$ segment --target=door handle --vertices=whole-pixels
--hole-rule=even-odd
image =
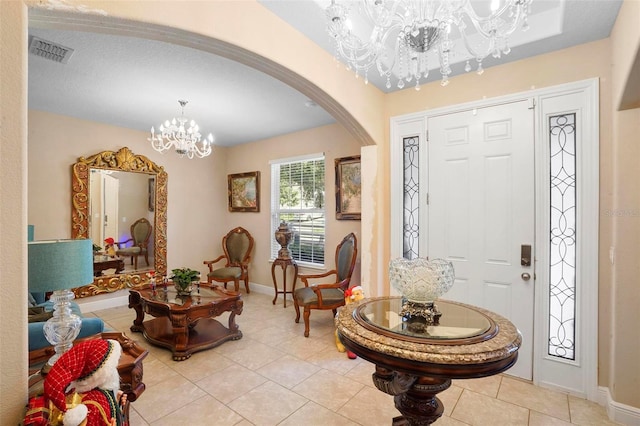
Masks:
[[[526,272],[521,274],[521,278],[525,281],[529,281],[531,277],[532,276],[528,273]]]
[[[531,245],[521,245],[521,266],[531,266]]]

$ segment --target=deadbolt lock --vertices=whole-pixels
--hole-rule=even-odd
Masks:
[[[531,245],[521,245],[521,266],[531,266],[531,250]]]

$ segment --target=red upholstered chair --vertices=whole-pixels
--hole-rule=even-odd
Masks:
[[[304,308],[305,337],[309,337],[309,318],[311,309],[327,310],[331,309],[335,317],[338,307],[345,305],[345,298],[344,293],[349,286],[352,274],[355,266],[357,255],[357,240],[355,234],[351,233],[345,236],[336,249],[335,260],[336,268],[321,274],[313,274],[299,275],[298,278],[304,283],[305,287],[297,289],[294,294],[294,305],[296,312],[295,322],[298,323],[300,318],[300,307]],[[310,280],[319,280],[321,284],[310,284]]]

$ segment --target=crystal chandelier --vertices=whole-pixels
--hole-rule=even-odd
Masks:
[[[201,141],[201,135],[199,131],[199,126],[192,120],[187,124],[188,120],[184,115],[184,108],[189,101],[183,100],[178,100],[182,110],[180,117],[165,121],[165,123],[160,125],[158,134],[156,134],[153,126],[151,129],[151,137],[148,139],[155,150],[161,153],[173,147],[181,157],[187,156],[190,160],[195,156],[202,158],[211,154],[214,140],[213,135],[210,133],[207,138]]]
[[[375,65],[380,75],[386,79],[386,87],[390,89],[392,76],[398,79],[397,86],[400,90],[413,81],[418,91],[421,80],[428,78],[429,69],[439,66],[443,86],[447,86],[452,62],[466,61],[465,71],[471,71],[471,62],[475,62],[478,74],[483,74],[482,61],[489,55],[497,58],[510,52],[508,37],[521,25],[523,32],[528,29],[527,17],[533,0],[493,0],[482,2],[475,0],[361,0],[356,6],[354,1],[332,0],[326,11],[328,23],[327,30],[335,42],[336,56],[344,58],[349,69],[363,75],[368,84],[368,70]],[[480,16],[473,7],[489,5],[485,14]]]

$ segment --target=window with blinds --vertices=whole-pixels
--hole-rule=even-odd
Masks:
[[[271,161],[271,236],[275,233],[282,221],[286,222],[294,233],[294,237],[289,247],[292,257],[300,264],[305,264],[324,267],[325,213],[325,159],[323,153],[306,156]],[[280,245],[272,237],[271,244],[271,260],[276,258]]]

